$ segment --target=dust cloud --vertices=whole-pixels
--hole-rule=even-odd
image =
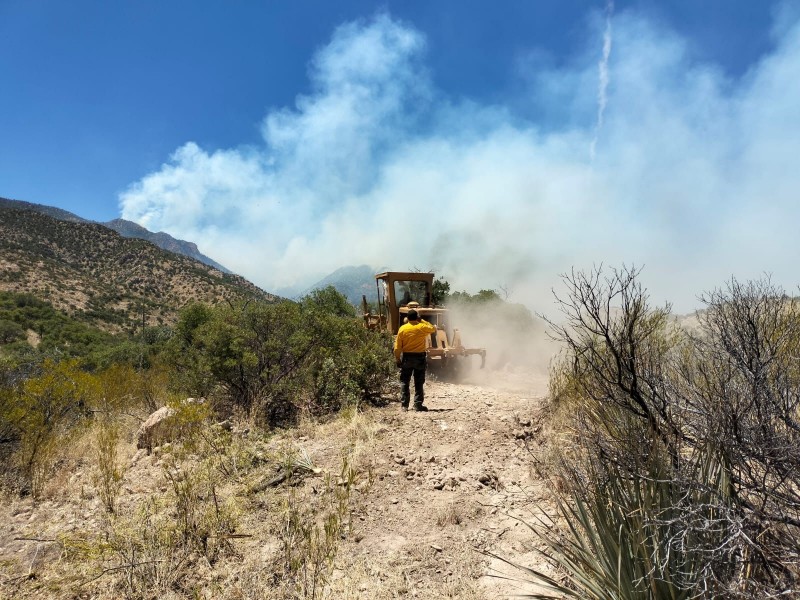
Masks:
[[[479,306],[457,303],[448,305],[450,325],[459,329],[465,348],[486,348],[485,369],[479,369],[481,359],[475,356],[467,358],[470,366],[463,381],[505,389],[535,389],[539,395],[545,394],[551,361],[558,353],[561,346],[547,335],[548,326],[544,320],[532,314],[521,305],[509,305],[499,301]]]

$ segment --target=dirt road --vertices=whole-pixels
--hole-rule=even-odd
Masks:
[[[354,537],[337,562],[351,588],[354,579],[362,572],[354,597],[367,598],[418,597],[497,598],[520,589],[487,574],[496,568],[513,575],[514,571],[478,552],[485,549],[530,566],[540,559],[530,550],[534,540],[529,530],[514,517],[530,522],[532,514],[545,508],[543,485],[532,468],[540,431],[539,412],[546,389],[546,378],[509,373],[479,374],[468,385],[433,382],[426,384],[428,412],[403,412],[397,403],[372,413],[380,425],[374,443],[375,482],[358,509]]]

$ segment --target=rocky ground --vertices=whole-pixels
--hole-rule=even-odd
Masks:
[[[524,523],[534,523],[537,515],[552,510],[545,485],[535,469],[543,437],[540,411],[547,384],[546,377],[528,374],[479,371],[463,384],[430,381],[426,385],[428,412],[402,412],[397,402],[324,425],[309,424],[271,439],[266,445],[299,448],[318,471],[292,482],[278,484],[247,496],[239,517],[239,531],[247,536],[232,542],[236,555],[198,573],[197,597],[261,598],[281,548],[280,523],[275,520],[276,507],[285,505],[288,498],[310,503],[324,494],[324,474],[339,478],[344,451],[349,452],[358,476],[349,501],[347,535],[343,535],[321,598],[499,598],[531,588],[493,575],[524,576],[483,552],[488,552],[525,565],[536,565],[541,561],[533,549],[536,540]],[[69,579],[64,550],[57,540],[67,536],[101,531],[105,525],[97,496],[92,492],[88,468],[63,475],[46,500],[34,505],[29,499],[6,501],[0,508],[0,566],[5,572],[0,592],[29,597],[121,597],[122,583],[111,585],[116,572],[90,569]],[[133,445],[126,449],[128,465],[120,500],[121,513],[155,492],[167,494],[168,487],[161,476],[165,453],[134,457]],[[268,477],[271,468],[267,464],[258,478],[250,473],[247,485]],[[90,583],[96,571],[102,577]]]
[[[525,575],[482,553],[486,551],[525,565],[541,566],[541,559],[533,549],[536,540],[524,523],[534,523],[537,514],[553,510],[535,466],[541,447],[541,403],[546,390],[546,378],[522,374],[480,372],[472,376],[471,383],[458,384],[435,382],[426,383],[428,412],[403,412],[396,403],[378,411],[379,430],[374,443],[375,482],[356,512],[356,535],[349,544],[341,569],[351,573],[353,565],[369,565],[358,598],[402,597],[405,593],[413,597],[498,598],[527,589],[523,584],[505,580],[501,576],[520,577]]]

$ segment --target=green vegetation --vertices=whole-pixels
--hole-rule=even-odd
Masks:
[[[6,356],[29,357],[32,345],[27,341],[28,331],[34,336],[37,351],[42,354],[56,354],[66,357],[74,357],[85,356],[112,343],[113,337],[109,334],[71,318],[53,308],[51,304],[37,298],[31,294],[20,294],[0,291],[0,349]]]
[[[69,315],[54,308],[52,304],[28,293],[0,292],[0,360],[7,368],[18,369],[27,372],[47,359],[56,361],[75,358],[81,359],[85,367],[92,369],[101,369],[116,364],[129,364],[140,368],[149,366],[173,333],[167,326],[146,327],[133,334],[111,334],[85,322],[80,315]]]
[[[170,343],[167,356],[189,395],[213,398],[227,410],[267,424],[283,423],[294,418],[301,412],[317,415],[337,410],[345,405],[379,398],[386,380],[393,371],[388,338],[366,330],[355,317],[354,310],[342,295],[330,287],[313,293],[300,303],[286,302],[274,304],[247,303],[237,306],[215,306],[191,305],[182,312],[176,327],[177,334]]]
[[[0,271],[0,287],[5,290],[32,294],[80,321],[108,332],[140,333],[144,327],[174,324],[179,308],[191,301],[214,303],[226,300],[233,302],[250,298],[270,302],[276,299],[240,277],[222,273],[193,259],[163,250],[145,240],[124,238],[104,226],[95,223],[60,221],[40,212],[0,206],[0,252],[5,262],[13,267]],[[14,332],[0,326],[0,333],[13,336]]]
[[[440,278],[438,289],[447,305],[456,309],[468,319],[475,319],[482,320],[480,315],[491,315],[491,319],[497,323],[510,327],[520,336],[527,335],[533,332],[537,324],[530,310],[524,305],[511,302],[501,297],[496,290],[481,289],[475,295],[461,290],[449,294],[450,284]],[[434,289],[438,288],[435,284]]]
[[[267,456],[263,450],[273,425],[288,424],[302,415],[319,418],[346,407],[348,415],[358,415],[361,401],[379,401],[394,367],[387,338],[365,329],[346,300],[331,287],[314,292],[300,303],[189,304],[174,327],[150,327],[135,337],[100,335],[101,349],[74,344],[71,336],[88,328],[32,297],[3,295],[3,317],[23,330],[37,328],[43,336],[68,344],[77,358],[39,356],[33,347],[29,351],[35,359],[22,366],[8,349],[21,342],[15,329],[9,326],[0,373],[0,487],[6,495],[49,500],[60,486],[52,482],[60,473],[88,469],[87,481],[93,489],[80,492],[98,498],[98,526],[58,536],[64,578],[53,582],[13,578],[0,583],[15,593],[76,594],[88,589],[104,589],[108,597],[149,598],[172,594],[178,597],[196,597],[200,590],[196,572],[237,555],[233,540],[242,537],[240,519],[251,501],[255,481],[274,478],[265,461],[284,469],[288,478],[302,472],[316,474],[320,471],[288,449],[283,456]],[[298,497],[290,486],[283,501],[269,513],[281,544],[266,580],[241,581],[242,586],[288,598],[319,598],[329,584],[339,543],[350,534],[352,488],[361,476],[353,463],[354,449],[343,457],[339,477],[327,475],[312,499]],[[172,411],[167,424],[172,441],[152,451],[160,456],[156,487],[140,498],[120,494],[130,457],[121,454],[140,423],[156,408],[166,406]],[[230,422],[246,424],[248,435],[230,433]],[[206,399],[189,403],[187,396]],[[251,572],[263,573],[264,564]]]
[[[379,401],[393,369],[389,338],[365,329],[343,296],[331,287],[314,292],[301,302],[224,304],[215,306],[194,303],[183,310],[174,331],[167,326],[146,328],[135,337],[112,336],[75,321],[30,295],[0,294],[0,323],[6,323],[6,343],[1,347],[4,359],[0,389],[0,447],[8,461],[5,483],[23,492],[37,495],[62,443],[87,424],[98,428],[93,444],[99,464],[99,482],[107,509],[113,513],[115,492],[119,477],[113,448],[119,437],[119,416],[134,411],[143,416],[174,398],[191,396],[210,399],[218,418],[241,417],[262,425],[287,424],[302,414],[319,417],[365,401]],[[27,330],[37,331],[40,342],[36,349],[18,337]],[[188,411],[184,405],[172,402],[177,411]]]

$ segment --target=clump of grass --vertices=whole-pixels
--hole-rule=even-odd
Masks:
[[[460,525],[465,519],[461,505],[452,502],[437,512],[436,522],[439,527],[443,527],[447,525]]]
[[[352,525],[350,503],[351,492],[356,483],[358,475],[345,454],[342,459],[341,471],[337,479],[326,476],[320,506],[315,507],[301,500],[293,487],[287,486],[278,533],[280,548],[278,565],[280,585],[288,597],[307,598],[313,599],[322,597],[330,581],[334,560],[338,552],[340,543],[351,531]],[[312,471],[316,468],[306,454],[295,458],[292,462]]]
[[[93,442],[93,453],[96,464],[95,470],[92,476],[93,483],[107,512],[114,514],[116,509],[116,502],[122,484],[123,470],[118,459],[118,446],[120,434],[119,425],[104,417],[100,422],[96,430]]]

